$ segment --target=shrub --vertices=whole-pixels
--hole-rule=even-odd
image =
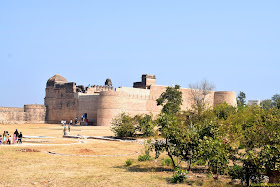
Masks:
[[[185,174],[189,173],[185,170],[180,169],[182,168],[177,168],[173,171],[175,171],[172,177],[172,181],[170,182],[175,183],[182,183],[187,179],[187,175]]]
[[[160,163],[164,166],[166,165],[167,166],[171,166],[172,164],[172,160],[169,158],[168,158],[164,160]]]
[[[145,154],[143,155],[139,155],[138,157],[138,161],[147,161],[152,160],[152,158],[149,154]]]
[[[130,159],[129,159],[125,161],[126,165],[129,166],[133,164],[133,161]]]
[[[111,121],[112,125],[111,130],[113,131],[116,136],[121,137],[133,137],[135,134],[136,129],[135,126],[135,120],[131,117],[125,113],[122,113]]]

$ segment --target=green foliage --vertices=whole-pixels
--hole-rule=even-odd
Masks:
[[[249,186],[250,182],[255,183],[260,183],[262,180],[262,174],[261,176],[262,170],[262,164],[261,159],[256,151],[250,150],[249,151],[247,150],[245,154],[241,154],[241,161],[243,164],[243,171],[245,174],[244,179],[241,180],[244,181],[245,181],[246,185]]]
[[[149,154],[142,154],[144,155],[139,155],[138,157],[138,161],[142,161],[140,162],[144,161],[148,161],[153,159],[152,158]]]
[[[168,158],[164,160],[160,163],[164,166],[166,165],[167,166],[171,166],[172,164],[172,160],[169,158]]]
[[[246,102],[246,94],[243,92],[241,90],[237,98],[237,105],[238,107],[242,107],[245,106]]]
[[[144,134],[143,135],[143,136],[150,137],[150,136],[154,136],[155,134],[155,129],[154,131],[155,125],[155,123],[152,118],[152,115],[144,114],[146,115],[137,115],[134,117],[135,119],[138,123],[137,129]]]
[[[262,101],[261,102],[260,104],[263,109],[268,109],[266,110],[273,108],[274,107],[273,103],[271,99],[267,99]]]
[[[279,110],[280,106],[280,95],[278,94],[274,94],[276,95],[273,95],[271,99],[272,101],[273,106],[278,108]]]
[[[133,161],[131,159],[127,159],[125,162],[127,166],[129,166],[133,164]]]
[[[260,156],[262,160],[266,173],[268,174],[272,171],[278,170],[279,172],[280,168],[280,146],[278,145],[265,145],[261,151],[260,154]]]
[[[245,178],[245,174],[242,166],[234,165],[235,166],[230,166],[229,169],[229,174],[232,179],[241,179],[243,181]]]
[[[175,85],[175,87],[167,87],[166,91],[162,93],[160,97],[157,100],[157,105],[161,105],[163,106],[162,111],[162,113],[172,114],[176,114],[180,111],[182,103],[182,93],[183,92],[179,91],[180,87],[179,85]]]
[[[121,137],[133,137],[135,135],[136,129],[136,123],[134,119],[125,113],[122,113],[111,121],[112,125],[111,129],[114,133],[116,136]]]
[[[217,105],[213,110],[214,114],[220,119],[224,119],[225,120],[230,116],[233,114],[235,114],[237,110],[236,109],[236,108],[224,102],[224,103]]]
[[[180,169],[182,168],[176,168],[174,171],[174,173],[172,177],[172,181],[170,182],[175,183],[182,183],[188,178],[187,175],[188,172],[185,170]]]
[[[213,174],[216,174],[218,180],[218,175],[220,174],[224,174],[225,170],[228,166],[228,152],[225,146],[219,138],[215,138],[207,137],[205,136],[204,138],[200,140],[200,143],[198,147],[198,157],[199,157],[204,160],[207,161],[209,169]]]

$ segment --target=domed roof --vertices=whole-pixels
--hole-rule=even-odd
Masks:
[[[68,82],[65,78],[58,74],[57,74],[53,76],[49,79],[48,78],[47,85],[48,86],[54,86],[54,84],[63,84]]]
[[[108,86],[112,86],[112,82],[111,79],[107,78],[105,82],[105,85]]]

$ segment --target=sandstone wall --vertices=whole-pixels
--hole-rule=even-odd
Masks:
[[[27,123],[45,123],[46,113],[46,107],[43,105],[34,104],[32,105],[24,105],[24,111],[26,114],[26,119]]]
[[[148,112],[146,109],[147,101],[150,97],[147,95],[130,94],[125,92],[126,91],[108,91],[106,92],[101,92],[99,96],[98,108],[97,113],[97,125],[104,126],[112,125],[111,124],[111,120],[121,113],[125,112],[131,115],[143,114]],[[138,91],[140,90],[136,90],[136,92]]]
[[[225,102],[230,105],[235,106],[237,106],[236,95],[236,93],[231,91],[217,91],[216,93],[215,91],[214,98],[214,105],[217,106],[215,105],[220,104],[224,102]]]
[[[48,123],[60,123],[62,119],[63,120],[66,120],[68,123],[71,119],[72,120],[74,121],[77,115],[78,106],[78,102],[75,83],[66,83],[59,88],[47,87],[46,90],[45,105],[47,109],[46,115],[46,119]]]
[[[45,119],[46,109],[44,105],[25,105],[24,108],[3,107],[0,107],[0,124],[15,124],[34,123],[45,123]]]
[[[78,106],[77,116],[79,120],[83,114],[87,113],[87,117],[91,122],[93,119],[93,125],[96,125],[97,123],[97,110],[98,106],[99,96],[98,94],[92,95],[90,95],[79,93],[78,98],[78,102],[79,108]]]

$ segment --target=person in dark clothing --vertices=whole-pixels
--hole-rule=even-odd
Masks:
[[[22,133],[21,131],[18,137],[18,143],[22,143]]]
[[[17,138],[19,135],[17,128],[16,131],[15,130],[14,135],[15,133]]]
[[[14,145],[16,141],[17,143],[17,139],[19,135],[17,128],[16,131],[14,132],[13,141]]]

